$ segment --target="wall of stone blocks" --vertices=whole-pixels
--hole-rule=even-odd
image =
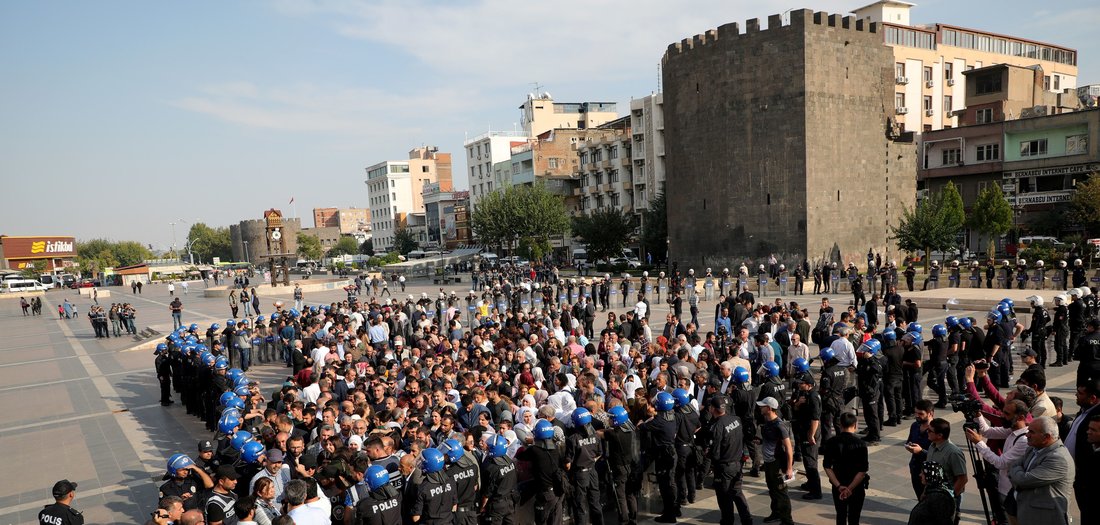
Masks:
[[[266,262],[262,257],[268,254],[266,234],[266,221],[261,219],[241,221],[239,224],[230,226],[233,260],[242,262],[246,260],[246,256],[243,241],[248,241],[248,260],[255,264]],[[299,218],[283,218],[284,227],[282,232],[286,241],[287,253],[297,253],[297,235],[301,230]]]
[[[892,109],[891,56],[875,26],[839,16],[796,9],[785,26],[778,15],[769,17],[767,30],[755,20],[748,21],[742,34],[739,24],[731,24],[670,46],[663,60],[670,248],[673,260],[686,267],[722,267],[760,261],[772,252],[787,262],[831,256],[838,250],[843,258],[872,249],[888,255],[889,224],[897,202],[910,201],[916,189],[913,144],[898,145],[887,138],[887,109]],[[902,182],[905,173],[912,181]]]

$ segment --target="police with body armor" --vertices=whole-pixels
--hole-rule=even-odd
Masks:
[[[1069,325],[1069,314],[1067,304],[1068,299],[1066,295],[1059,295],[1054,298],[1055,309],[1054,310],[1052,329],[1054,333],[1054,347],[1056,354],[1055,362],[1050,366],[1059,367],[1068,364],[1069,356],[1070,352],[1069,341],[1070,330]]]
[[[677,455],[676,472],[678,505],[694,504],[695,498],[695,472],[698,462],[695,445],[696,435],[701,426],[700,415],[691,403],[691,398],[687,391],[681,388],[677,388],[672,392],[677,420],[676,451]]]
[[[160,402],[162,406],[168,406],[172,404],[171,393],[172,366],[171,359],[168,354],[168,348],[166,343],[160,343],[156,345],[155,356],[155,368],[160,387],[161,397]]]
[[[515,457],[518,460],[531,462],[535,494],[534,511],[536,525],[560,525],[562,521],[562,508],[561,499],[564,493],[564,485],[562,477],[562,455],[554,441],[554,426],[550,421],[539,420],[532,431],[533,444],[525,448]]]
[[[571,415],[573,427],[566,438],[564,460],[564,466],[568,474],[572,490],[571,510],[574,524],[584,525],[590,522],[594,524],[602,524],[602,507],[600,495],[599,477],[596,468],[596,462],[601,458],[602,448],[600,441],[592,425],[592,415],[586,408],[576,408]]]
[[[865,417],[867,433],[863,440],[870,445],[878,444],[880,440],[880,428],[883,418],[879,401],[882,394],[882,381],[884,365],[884,359],[881,355],[881,342],[876,339],[869,339],[860,346],[857,351],[857,364],[856,371],[858,390],[858,395],[861,401]]]
[[[454,523],[454,513],[457,508],[456,501],[456,493],[454,485],[444,471],[445,467],[445,460],[444,453],[437,449],[429,448],[421,451],[421,469],[424,475],[420,484],[416,486],[417,494],[410,512],[414,522],[430,525],[441,525]]]
[[[823,363],[819,390],[822,400],[822,417],[821,422],[823,439],[827,439],[840,432],[837,419],[844,407],[844,391],[847,387],[849,382],[849,373],[847,367],[840,366],[834,352],[831,348],[827,347],[820,350],[819,357]]]
[[[1047,352],[1046,343],[1049,330],[1047,326],[1051,319],[1050,315],[1044,307],[1044,301],[1042,296],[1034,295],[1027,298],[1030,302],[1032,307],[1031,325],[1021,336],[1026,339],[1029,335],[1031,339],[1031,348],[1037,353],[1038,363],[1042,368],[1046,369],[1047,359]]]
[[[796,369],[804,366],[807,372],[801,374],[794,380],[791,404],[793,413],[792,422],[792,436],[796,457],[801,456],[808,481],[801,488],[807,491],[803,499],[822,499],[821,483],[818,467],[818,453],[821,441],[821,433],[822,401],[819,393],[815,388],[815,382],[812,374],[808,373],[809,366],[805,359],[798,358],[795,365]]]
[[[620,523],[627,525],[637,525],[637,495],[640,491],[643,474],[641,468],[641,443],[639,433],[630,420],[627,410],[622,406],[614,406],[609,411],[610,427],[604,431],[602,436],[606,444],[607,462],[618,511]]]
[[[883,376],[883,394],[889,418],[884,422],[884,426],[897,426],[902,422],[903,402],[903,360],[904,350],[897,341],[897,331],[893,329],[888,329],[883,331],[880,352],[885,357]]]
[[[720,525],[734,525],[734,509],[743,524],[752,523],[752,516],[742,489],[742,484],[744,429],[743,420],[730,412],[731,400],[725,396],[719,395],[710,398],[708,406],[712,422],[709,428],[711,439],[708,454],[713,469],[715,494],[721,512]]]
[[[958,318],[954,316],[949,316],[945,318],[945,326],[947,330],[947,366],[946,379],[953,395],[962,393],[965,388],[965,365],[961,365],[960,362],[965,360],[964,350],[961,343],[961,328],[959,325]]]
[[[454,488],[457,508],[454,518],[454,525],[477,525],[477,498],[480,470],[474,457],[465,451],[458,439],[448,439],[438,447],[444,453],[446,462],[445,475]]]
[[[391,485],[388,471],[382,465],[370,465],[364,475],[364,480],[369,490],[367,497],[359,499],[356,504],[352,524],[357,525],[388,525],[401,523],[401,494]]]
[[[752,469],[748,474],[754,478],[760,476],[760,465],[759,448],[753,440],[756,436],[756,390],[749,381],[749,371],[739,365],[730,375],[731,383],[725,393],[730,399],[731,406],[727,407],[727,410],[732,410],[734,415],[741,419],[741,427],[744,438],[745,450],[744,454],[752,459]]]
[[[641,425],[640,429],[646,437],[647,461],[653,463],[659,486],[659,490],[662,501],[662,513],[654,520],[660,523],[675,523],[680,513],[674,480],[673,480],[677,457],[675,443],[678,427],[675,411],[675,401],[669,392],[659,392],[653,401],[656,414]]]
[[[479,499],[480,505],[479,510],[484,525],[513,525],[517,498],[517,474],[515,462],[507,455],[508,441],[502,435],[495,435],[488,439],[486,457],[480,466],[481,484]]]

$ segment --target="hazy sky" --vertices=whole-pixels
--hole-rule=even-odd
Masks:
[[[0,173],[6,197],[0,209],[0,233],[15,235],[49,234],[136,240],[162,248],[172,243],[170,222],[180,219],[218,226],[261,216],[262,211],[273,206],[292,214],[291,196],[305,225],[312,226],[312,207],[368,206],[363,167],[384,160],[405,158],[410,148],[426,144],[454,154],[456,175],[466,174],[462,142],[489,129],[510,129],[519,123],[518,107],[537,81],[560,102],[618,101],[623,115],[631,97],[642,97],[657,89],[659,60],[668,44],[726,23],[779,13],[796,6],[841,13],[869,2],[825,0],[800,4],[773,0],[587,0],[352,1],[348,0],[200,1],[10,1],[0,3]],[[1033,2],[928,0],[912,10],[913,23],[944,22],[1065,45],[1079,50],[1080,84],[1100,83],[1099,5],[1089,0],[1069,0],[1057,5]],[[186,235],[187,225],[176,226],[177,245]]]

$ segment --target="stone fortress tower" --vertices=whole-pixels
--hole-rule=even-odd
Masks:
[[[773,253],[789,264],[804,259],[864,262],[869,247],[889,259],[897,256],[889,227],[896,226],[904,208],[914,205],[916,189],[916,157],[912,134],[902,134],[893,119],[893,54],[883,41],[877,24],[809,10],[792,10],[787,26],[780,15],[770,15],[766,31],[755,18],[746,22],[744,33],[736,22],[669,46],[662,61],[667,149],[667,205],[671,260],[682,268],[735,267],[743,261],[756,262]]]
[[[230,225],[231,244],[234,261],[241,262],[246,261],[246,257],[244,241],[248,241],[247,254],[247,260],[258,265],[267,261],[263,256],[268,255],[266,221],[262,219],[240,221],[238,225]],[[300,219],[283,217],[284,226],[283,233],[286,240],[286,245],[288,253],[297,253],[297,235],[301,230]]]

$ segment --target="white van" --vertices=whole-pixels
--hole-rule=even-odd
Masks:
[[[1065,244],[1055,237],[1049,236],[1025,236],[1019,238],[1019,243],[1021,250],[1034,243],[1038,243],[1049,244],[1055,247],[1063,246]]]
[[[50,287],[37,280],[21,279],[5,279],[2,284],[2,292],[7,293],[18,293],[40,291],[46,292]]]

